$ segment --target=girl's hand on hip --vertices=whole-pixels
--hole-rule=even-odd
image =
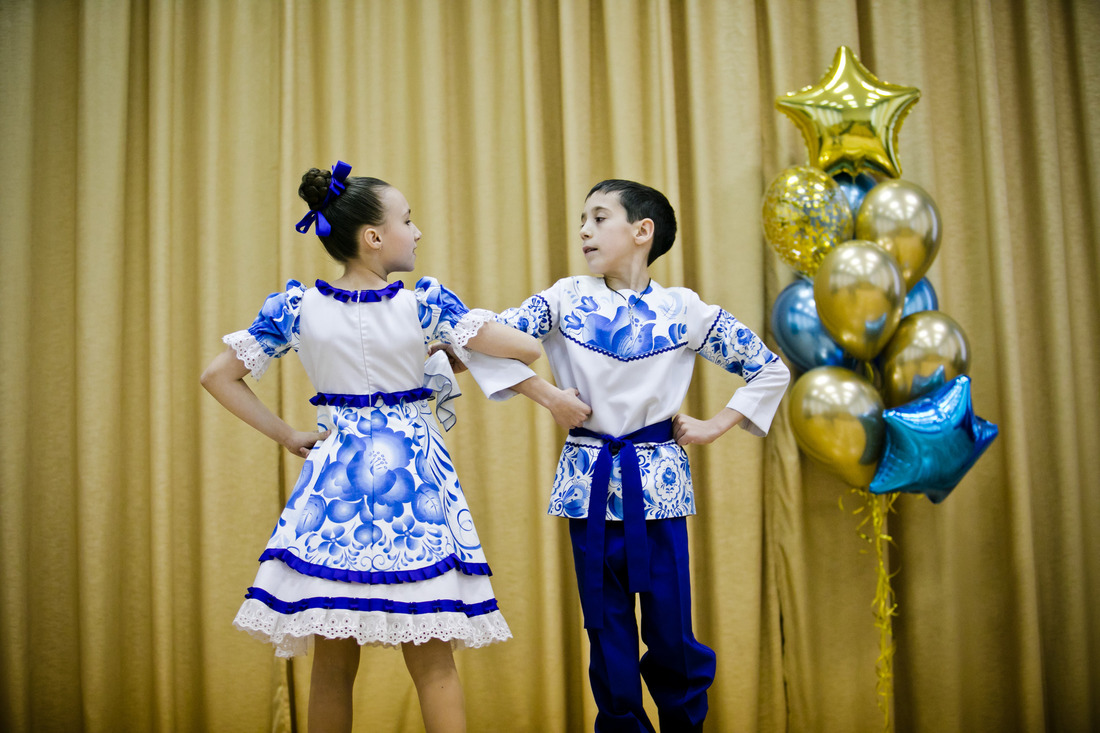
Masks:
[[[294,431],[283,443],[284,447],[291,453],[299,457],[306,458],[315,444],[326,439],[330,435],[331,431],[327,430],[323,432],[306,432]]]

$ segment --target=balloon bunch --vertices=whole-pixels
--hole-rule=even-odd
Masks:
[[[791,391],[791,425],[800,447],[852,485],[879,494],[895,492],[920,493],[937,504],[949,494],[997,435],[997,426],[974,415],[970,397],[968,339],[959,324],[939,310],[933,285],[924,277],[939,250],[942,230],[939,211],[931,196],[916,184],[901,179],[896,153],[897,137],[904,117],[920,97],[919,89],[881,82],[863,66],[848,47],[841,46],[824,78],[817,84],[779,98],[775,105],[793,119],[805,136],[811,164],[782,171],[766,190],[762,211],[765,236],[780,257],[803,276],[782,290],[773,307],[771,328],[781,349],[801,375]]]

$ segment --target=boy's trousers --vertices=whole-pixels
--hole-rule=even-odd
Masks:
[[[714,652],[694,638],[691,621],[691,606],[686,517],[645,521],[650,554],[650,591],[634,594],[627,591],[627,568],[623,521],[607,521],[605,531],[605,558],[603,568],[603,629],[587,629],[591,645],[590,682],[598,710],[595,727],[597,733],[655,731],[643,708],[641,683],[643,678],[658,708],[661,733],[701,730],[708,707],[706,691],[714,679],[716,660]],[[583,605],[588,608],[583,580],[587,519],[570,519],[570,531],[576,572]],[[635,611],[635,594],[641,602],[641,638],[648,650],[639,661],[639,636]]]

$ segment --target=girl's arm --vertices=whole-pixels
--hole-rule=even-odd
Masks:
[[[503,324],[494,322],[487,322],[482,324],[476,335],[470,338],[465,347],[491,356],[516,359],[530,365],[542,355],[542,348],[538,340],[527,334]]]
[[[250,370],[237,357],[231,346],[216,356],[200,377],[201,385],[229,411],[246,423],[283,446],[294,455],[306,458],[313,445],[328,436],[329,430],[322,433],[297,431],[268,409],[243,380]]]
[[[551,412],[557,424],[562,428],[568,430],[574,427],[581,427],[591,414],[591,408],[579,398],[579,392],[576,388],[560,389],[537,375],[510,387],[514,391],[524,395],[546,408]]]

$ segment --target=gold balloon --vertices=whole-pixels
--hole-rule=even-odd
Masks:
[[[871,242],[852,240],[831,251],[823,260],[814,281],[814,299],[823,327],[846,352],[865,362],[875,357],[890,340],[901,318],[906,291],[899,267],[891,255]]]
[[[911,401],[942,386],[959,375],[968,374],[970,354],[968,339],[959,324],[941,311],[922,311],[910,315],[902,319],[893,337],[880,355],[885,400],[888,407],[894,407]]]
[[[823,464],[853,486],[866,488],[874,476],[885,442],[884,406],[880,395],[869,382],[853,372],[841,367],[818,367],[805,373],[792,388],[789,408],[793,432],[799,445],[805,453]]]
[[[803,274],[812,277],[827,253],[840,243],[850,239],[853,229],[853,217],[845,195],[839,185],[821,170],[805,166],[798,166],[783,171],[771,184],[765,194],[762,215],[766,239],[777,252],[783,261]]]
[[[799,128],[806,142],[810,162],[832,175],[844,171],[854,176],[864,171],[877,172],[892,178],[900,177],[901,168],[896,155],[898,133],[909,110],[920,98],[920,89],[882,82],[863,66],[849,47],[839,46],[831,67],[818,83],[780,97],[776,101],[777,108],[789,116]]]
[[[916,184],[900,180],[890,180],[878,184],[865,195],[856,219],[856,238],[874,242],[894,256],[901,269],[907,288],[911,288],[924,277],[938,251],[941,238],[941,227],[939,210],[931,196]]]

